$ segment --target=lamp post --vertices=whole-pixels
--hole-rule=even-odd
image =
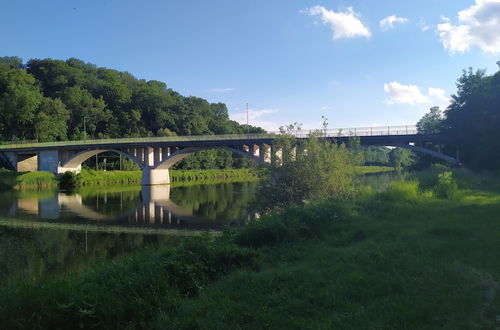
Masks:
[[[86,142],[86,134],[87,136],[86,131],[86,118],[84,115],[83,120],[83,125],[84,139]]]

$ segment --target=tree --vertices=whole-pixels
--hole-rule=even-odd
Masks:
[[[313,132],[299,149],[294,160],[287,161],[285,156],[282,165],[277,165],[271,168],[272,184],[265,186],[260,194],[264,206],[272,206],[283,207],[293,204],[301,204],[307,201],[326,198],[343,199],[353,196],[354,190],[355,175],[354,166],[361,162],[361,157],[354,147],[349,149],[346,145],[324,139],[321,132]],[[298,126],[290,124],[275,141],[275,145],[285,148],[296,143],[293,132]]]
[[[399,169],[411,166],[414,162],[414,155],[410,150],[403,148],[393,148],[389,154],[389,161],[390,165],[398,169]]]
[[[475,169],[500,169],[500,71],[489,77],[484,70],[473,71],[470,67],[469,70],[464,70],[457,83],[457,94],[452,96],[452,102],[445,113],[446,117],[443,123],[444,132],[460,150],[460,160],[468,166]]]
[[[0,66],[0,135],[3,140],[24,139],[34,139],[34,133],[33,126],[35,119],[36,111],[42,101],[43,97],[40,91],[37,83],[34,77],[23,70],[2,66]]]
[[[423,134],[434,134],[442,132],[442,124],[443,118],[442,113],[439,107],[435,106],[430,108],[429,113],[426,113],[417,123],[417,127],[418,133]]]
[[[36,135],[39,141],[67,140],[67,123],[70,117],[70,115],[63,102],[59,99],[44,98],[40,106],[37,111],[35,127]]]
[[[5,57],[0,57],[0,65],[4,66],[8,68],[17,69],[24,69],[24,65],[22,59],[18,57],[14,56],[12,57],[7,56]]]
[[[78,139],[85,138],[87,134],[94,138],[98,132],[98,124],[104,121],[109,121],[112,116],[111,110],[107,109],[104,100],[101,98],[96,99],[87,91],[78,86],[75,86],[65,89],[62,100],[68,109],[70,114],[70,136],[74,136]],[[75,130],[77,127],[79,132],[84,132],[82,136],[75,136]],[[83,126],[85,126],[85,133],[83,130]]]
[[[243,125],[229,119],[226,105],[222,103],[210,103],[206,100],[193,96],[185,97],[169,88],[164,82],[139,80],[129,73],[96,66],[72,57],[66,61],[50,59],[30,59],[25,66],[19,57],[0,57],[0,136],[1,140],[28,139],[56,140],[113,137],[137,137],[174,135],[199,135],[249,133],[265,132],[262,128]],[[203,166],[227,167],[229,163],[233,166],[252,166],[252,161],[227,153],[215,153],[217,161],[212,161],[213,154],[193,155],[191,159],[181,163],[196,168]],[[57,118],[58,123],[51,123],[49,118]],[[65,130],[59,124],[66,124]]]

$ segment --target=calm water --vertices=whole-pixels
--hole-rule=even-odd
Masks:
[[[145,248],[171,242],[177,236],[200,230],[218,230],[224,225],[236,225],[244,222],[252,215],[251,204],[256,195],[258,182],[246,182],[190,186],[170,188],[169,186],[133,187],[93,187],[69,193],[58,191],[26,192],[0,192],[0,267],[0,286],[23,282],[29,282],[58,277],[67,273],[81,271],[98,262]]]

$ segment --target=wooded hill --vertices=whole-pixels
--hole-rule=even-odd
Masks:
[[[108,138],[152,136],[247,133],[247,127],[229,119],[227,107],[222,103],[210,103],[204,99],[192,96],[186,97],[167,87],[166,83],[158,81],[138,79],[129,73],[101,67],[72,58],[65,61],[49,59],[32,59],[25,63],[18,57],[0,57],[0,141],[25,140],[53,141],[60,140],[74,140],[86,138]],[[264,132],[261,128],[249,126],[249,132]]]

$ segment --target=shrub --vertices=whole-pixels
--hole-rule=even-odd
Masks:
[[[68,189],[72,188],[76,186],[76,174],[72,172],[68,171],[67,171],[60,177],[59,182],[61,188]]]
[[[411,181],[399,181],[393,182],[389,185],[387,189],[379,195],[382,200],[394,202],[399,202],[397,201],[406,202],[411,202],[416,200],[418,196],[419,182],[415,180]]]
[[[439,198],[451,198],[455,197],[458,190],[458,186],[455,180],[451,171],[447,171],[442,173],[438,174],[438,178],[437,183],[434,189],[435,196]]]

